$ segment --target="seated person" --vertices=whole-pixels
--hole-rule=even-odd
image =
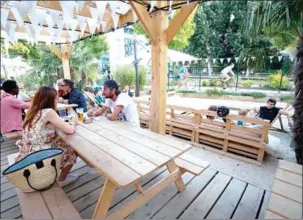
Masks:
[[[128,94],[120,92],[118,84],[113,80],[108,80],[104,82],[104,86],[102,95],[106,97],[106,101],[103,107],[98,109],[92,109],[88,111],[88,116],[97,116],[102,115],[107,112],[106,117],[110,120],[118,120],[127,122],[135,126],[140,126],[139,117],[136,105],[132,99]],[[110,109],[111,113],[108,113]]]
[[[67,134],[72,134],[75,132],[77,121],[77,117],[73,118],[70,123],[67,123],[57,115],[56,110],[57,91],[53,88],[44,86],[44,87],[39,88],[34,97],[32,105],[27,114],[23,126],[22,139],[16,142],[19,148],[19,154],[15,161],[17,161],[23,158],[33,152],[54,147],[59,147],[64,151],[63,156],[60,175],[57,180],[62,181],[68,177],[70,181],[78,179],[78,175],[68,175],[72,167],[76,162],[77,155],[69,145],[65,144],[65,142],[58,138],[56,131],[56,127]]]
[[[221,106],[217,108],[217,115],[222,118],[222,119],[226,124],[226,118],[225,118],[229,113],[229,108],[224,106]]]
[[[65,95],[62,97],[60,97],[58,102],[66,104],[77,104],[77,107],[73,109],[79,108],[83,108],[83,112],[87,112],[87,109],[86,100],[84,96],[79,89],[75,88],[74,89],[74,85],[73,81],[66,79],[64,79],[63,82],[60,86],[63,91],[63,93],[68,95],[69,96],[68,99],[65,99],[64,97]]]
[[[129,86],[125,86],[124,90],[122,91],[127,94],[131,97],[133,97],[133,92],[131,92]]]
[[[286,115],[287,116],[289,125],[291,126],[291,121],[290,117],[291,117],[290,113],[287,112],[280,108],[275,107],[277,101],[275,99],[271,98],[267,100],[266,106],[262,106],[258,108],[255,108],[254,111],[255,113],[259,113],[258,118],[264,119],[265,120],[269,120],[271,124],[272,122],[275,118],[276,118],[278,114]]]
[[[63,80],[65,79],[59,79],[55,85],[55,88],[58,92],[58,97],[61,97],[65,99],[68,99],[68,96],[64,96],[67,94],[64,94],[64,91],[62,89],[63,86],[61,85],[65,85],[64,84]]]
[[[94,90],[94,95],[96,100],[99,104],[100,105],[101,105],[106,102],[104,100],[102,97],[102,92],[101,87],[96,87]]]
[[[209,106],[208,110],[211,111],[212,111],[216,112],[217,110],[217,106],[213,105],[212,105],[210,106]],[[216,118],[214,116],[206,115],[207,119],[213,120]]]
[[[14,131],[21,131],[23,130],[22,125],[22,109],[27,109],[29,108],[31,104],[26,102],[22,101],[16,97],[19,93],[19,88],[16,81],[14,80],[9,79],[3,82],[2,88],[3,90],[1,94],[1,118],[0,116],[1,124],[1,133],[3,134],[8,133]]]
[[[243,109],[239,111],[238,114],[238,115],[242,116],[246,116],[245,117],[248,115],[248,111],[247,110],[243,110]],[[240,126],[247,126],[251,124],[238,120],[240,121],[237,121],[237,125]]]

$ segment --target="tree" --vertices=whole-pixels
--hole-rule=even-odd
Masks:
[[[190,39],[190,43],[186,50],[190,54],[200,57],[210,57],[214,58],[239,56],[241,52],[244,39],[239,33],[239,30],[241,26],[242,19],[244,18],[246,11],[246,2],[218,1],[215,2],[207,3],[201,3],[194,18],[196,26],[195,32]],[[231,22],[231,15],[235,16]]]
[[[274,46],[270,36],[263,32],[263,35],[253,36],[242,30],[245,23],[250,9],[247,1],[213,1],[215,2],[201,3],[195,16],[194,21],[196,24],[196,29],[194,35],[191,37],[189,46],[186,48],[186,52],[201,58],[217,58],[240,57],[239,63],[244,67],[257,69],[264,68],[264,57],[276,55],[278,49]],[[218,63],[219,66],[223,64]],[[244,58],[246,59],[244,63]]]
[[[196,11],[197,10],[194,10],[183,25],[179,30],[174,38],[169,45],[169,48],[172,49],[179,51],[181,51],[188,46],[190,37],[194,34],[195,30],[195,24],[193,21],[194,15]],[[142,34],[148,37],[145,31],[141,25],[142,24],[135,24],[134,27],[135,33],[140,34]],[[177,10],[173,17],[175,17],[179,12],[179,10]]]
[[[17,44],[10,46],[8,51],[10,56],[22,56],[33,67],[29,74],[31,76],[35,78],[36,80],[39,79],[39,85],[51,84],[58,78],[63,78],[63,69],[62,62],[55,54],[50,51],[49,47],[42,43],[32,46],[24,42],[20,43],[18,42]],[[99,70],[99,63],[103,52],[108,51],[108,46],[106,41],[104,37],[96,37],[88,38],[78,42],[73,46],[70,59],[70,64],[71,76],[73,80],[78,79],[81,83],[80,88],[84,87],[87,83],[88,80],[91,85],[97,77]],[[25,80],[26,88],[29,82],[31,81],[27,82],[28,78],[24,77],[20,80]],[[1,43],[1,52],[4,46]]]
[[[70,67],[81,80],[81,89],[87,84],[87,77],[91,85],[97,77],[99,70],[99,66],[101,57],[103,53],[108,50],[108,46],[105,37],[93,37],[89,39],[88,38],[75,44],[72,51],[70,61]]]
[[[14,44],[10,44],[8,48],[8,53],[11,58],[16,58],[14,57],[20,56],[24,59],[26,60],[30,59],[34,59],[38,57],[39,55],[39,53],[35,46],[27,44],[26,42],[18,42]],[[2,39],[1,41],[1,54],[6,55],[7,55],[7,52],[4,45],[4,41]]]
[[[302,119],[303,111],[303,36],[303,29],[302,32],[302,36],[300,37],[300,41],[298,45],[298,49],[296,59],[296,64],[294,70],[293,69],[295,88],[295,97],[294,104],[293,104],[295,111],[294,110],[293,122],[294,120],[293,129],[293,139],[295,143],[295,151],[296,155],[297,163],[302,164],[303,146],[303,117]]]
[[[294,112],[293,120],[294,122],[292,130],[293,141],[296,155],[297,163],[302,164],[303,144],[303,137],[302,133],[303,129],[303,117],[302,119],[303,111],[303,29],[303,1],[299,0],[294,0],[290,1],[251,2],[251,17],[246,20],[250,22],[246,24],[246,29],[252,36],[256,36],[266,29],[265,32],[269,30],[269,34],[272,30],[277,33],[283,33],[287,31],[298,39],[299,43],[297,48],[296,63],[294,70],[293,69],[295,87]],[[276,34],[275,37],[281,37],[281,35]]]

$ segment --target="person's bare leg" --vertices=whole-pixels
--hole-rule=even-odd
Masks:
[[[73,165],[70,165],[62,169],[59,177],[58,180],[61,181],[65,180],[71,169]]]
[[[180,89],[181,85],[181,80],[179,80],[178,83],[178,89]]]

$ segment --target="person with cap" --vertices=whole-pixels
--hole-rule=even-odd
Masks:
[[[64,79],[62,83],[62,84],[59,85],[59,89],[61,89],[65,95],[64,96],[59,98],[58,102],[60,103],[69,104],[77,104],[77,108],[83,108],[83,112],[87,112],[87,107],[86,100],[84,96],[79,89],[75,88],[74,87],[74,83],[73,81],[68,79]],[[66,95],[68,95],[68,99],[65,99]]]
[[[120,91],[117,82],[113,80],[108,80],[104,82],[104,86],[102,94],[106,99],[105,103],[103,107],[98,109],[92,109],[88,111],[88,116],[97,116],[105,114],[108,119],[113,121],[118,120],[129,123],[135,126],[140,126],[139,117],[136,105],[132,99],[129,95]]]

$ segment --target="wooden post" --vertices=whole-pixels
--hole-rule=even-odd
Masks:
[[[156,39],[152,43],[152,79],[151,102],[151,115],[152,119],[151,130],[157,133],[165,135],[166,113],[166,92],[167,58],[167,52],[168,50],[166,30],[168,27],[168,12],[160,10],[155,12],[152,18],[153,30],[156,34]],[[164,1],[158,1],[158,7],[162,7],[167,3]]]
[[[151,39],[152,47],[152,75],[151,110],[151,130],[160,134],[165,134],[166,120],[166,96],[167,62],[167,55],[168,45],[180,28],[197,5],[198,1],[183,5],[180,12],[171,22],[170,27],[168,24],[168,11],[160,10],[153,12],[151,16],[145,7],[134,1],[129,1],[130,4],[140,20],[143,27]],[[160,8],[167,6],[167,1],[157,1],[157,7]]]
[[[53,44],[50,45],[50,50],[55,54],[62,60],[63,66],[64,78],[67,79],[71,79],[70,72],[69,60],[72,49],[72,45],[70,45],[66,44],[61,46],[61,49],[58,48]]]
[[[67,58],[63,58],[62,60],[63,66],[63,71],[65,80],[66,79],[71,79],[70,72],[69,60]]]

